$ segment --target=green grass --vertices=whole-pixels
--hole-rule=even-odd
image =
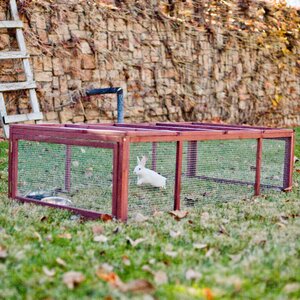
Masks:
[[[205,203],[190,212],[188,216],[178,222],[166,213],[151,218],[147,221],[140,223],[131,220],[127,225],[116,222],[87,221],[75,218],[69,212],[13,202],[6,197],[7,189],[7,143],[0,143],[0,256],[4,256],[0,260],[0,299],[103,299],[202,299],[209,299],[204,296],[203,288],[209,288],[216,299],[300,299],[300,224],[299,193],[300,175],[297,171],[294,175],[295,186],[291,193],[276,193],[258,197],[252,197],[224,202],[220,201]],[[145,294],[133,294],[122,292],[97,277],[96,269],[103,264],[109,264],[115,273],[125,282],[136,279],[147,279],[155,285],[155,292],[145,298]],[[71,291],[63,282],[63,274],[69,271],[79,271],[85,276],[85,280]],[[100,225],[108,241],[103,243],[94,241],[93,229],[95,225]],[[164,271],[168,277],[168,283],[158,284],[154,279],[154,274],[158,271]],[[201,277],[195,280],[187,279],[185,273],[189,268],[201,273]],[[134,240],[141,238],[146,239],[133,248],[127,241],[127,236]],[[51,276],[46,275],[43,267],[54,270],[55,274]],[[56,262],[59,257],[67,263],[65,267]],[[298,142],[295,153],[300,158],[300,145]],[[176,237],[171,237],[172,231],[181,233]],[[197,249],[196,244],[206,245],[201,249]],[[300,127],[297,131],[298,141],[300,138]],[[300,162],[295,168],[300,170]],[[3,253],[4,248],[7,254]]]

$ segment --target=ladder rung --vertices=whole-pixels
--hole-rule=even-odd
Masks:
[[[19,90],[32,89],[36,88],[36,83],[34,82],[17,82],[13,83],[4,83],[0,84],[0,92],[12,91]]]
[[[21,21],[0,21],[0,29],[7,28],[23,28],[23,22]]]
[[[0,60],[7,59],[20,59],[29,58],[29,54],[25,53],[26,52],[16,51],[11,51],[7,52],[0,52]]]
[[[3,116],[4,120],[4,124],[7,124],[16,122],[20,122],[32,120],[39,120],[43,119],[43,115],[42,112],[35,112],[37,113],[32,113],[16,115],[9,115]]]

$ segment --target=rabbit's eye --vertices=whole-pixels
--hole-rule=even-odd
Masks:
[[[141,170],[141,168],[138,169]]]

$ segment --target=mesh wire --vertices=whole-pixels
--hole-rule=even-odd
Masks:
[[[157,210],[160,211],[172,210],[173,206],[176,162],[176,143],[172,142],[167,142],[165,143],[162,142],[158,143],[132,143],[130,146],[130,157],[129,180],[128,209],[128,214],[131,218],[135,213],[140,212],[144,214],[150,214]],[[134,170],[137,165],[137,157],[141,158],[144,154],[148,159],[145,167],[154,170],[158,173],[167,178],[166,185],[166,189],[162,188],[154,187],[148,184],[137,185],[137,176],[134,172]],[[156,146],[156,155],[153,154],[153,150]],[[156,167],[154,166],[156,161]]]
[[[181,191],[181,207],[187,209],[191,207],[196,207],[206,202],[211,201],[215,202],[220,201],[227,201],[235,199],[241,199],[252,196],[254,191],[253,186],[255,181],[256,159],[256,140],[226,140],[224,141],[216,140],[211,141],[189,142],[184,143],[183,152],[183,167]]]
[[[66,174],[67,145],[55,144],[41,142],[19,141],[19,145],[18,150],[19,154],[18,165],[18,195],[32,198],[38,200],[44,197],[53,196],[57,196],[68,199],[72,202],[71,206],[78,208],[87,209],[107,213],[111,213],[112,203],[112,191],[113,151],[109,149],[79,146],[68,146],[70,150],[70,172]],[[69,180],[70,185],[66,184]]]
[[[262,161],[261,178],[261,185],[270,185],[277,186],[281,189],[283,187],[284,173],[284,168],[287,163],[286,159],[285,150],[285,145],[286,141],[283,139],[263,139]],[[266,191],[265,187],[263,191]]]

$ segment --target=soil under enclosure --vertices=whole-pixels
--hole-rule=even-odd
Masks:
[[[151,214],[156,211],[168,211],[174,209],[193,209],[198,208],[207,201],[215,202],[246,198],[254,194],[291,189],[292,179],[294,141],[294,131],[287,129],[270,129],[262,127],[231,126],[201,123],[158,123],[146,124],[48,125],[11,125],[9,177],[10,196],[19,200],[69,209],[90,217],[98,217],[102,214],[108,214],[120,219],[125,220],[138,213]]]

